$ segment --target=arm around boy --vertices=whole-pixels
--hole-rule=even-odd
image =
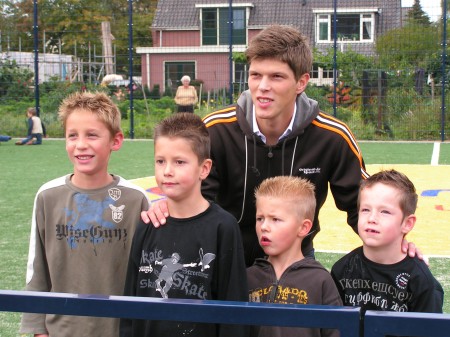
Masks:
[[[160,122],[155,129],[154,138],[155,177],[158,186],[166,196],[171,215],[167,220],[169,224],[158,229],[141,222],[135,234],[129,262],[124,295],[163,298],[178,298],[202,300],[247,301],[246,272],[242,242],[238,225],[235,218],[215,203],[207,201],[201,194],[201,183],[209,173],[211,167],[209,135],[205,125],[199,117],[190,113],[178,113]],[[238,325],[211,324],[191,322],[179,322],[148,320],[125,320],[121,320],[121,337],[165,336],[228,337],[247,336],[248,328]]]

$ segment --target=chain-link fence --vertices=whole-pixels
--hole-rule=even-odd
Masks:
[[[445,109],[449,99],[448,74],[450,68],[447,45],[447,0],[420,1],[390,0],[255,0],[203,1],[187,0],[93,1],[57,0],[10,1],[1,2],[0,43],[0,133],[19,137],[26,133],[26,108],[33,106],[37,108],[50,136],[63,137],[56,111],[62,99],[75,90],[100,90],[108,92],[122,109],[124,134],[131,138],[151,138],[154,123],[177,110],[173,97],[183,75],[190,76],[199,96],[196,113],[203,115],[236,101],[240,93],[247,88],[247,66],[243,53],[250,39],[266,26],[275,23],[295,26],[307,36],[314,51],[314,62],[307,94],[318,101],[322,110],[334,115],[348,124],[358,139],[433,140],[448,141],[450,119]]]

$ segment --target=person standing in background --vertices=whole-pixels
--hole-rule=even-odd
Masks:
[[[185,75],[181,78],[182,85],[178,87],[174,100],[177,105],[177,112],[187,112],[194,113],[194,106],[198,100],[197,93],[195,87],[190,85],[191,80],[189,76]]]

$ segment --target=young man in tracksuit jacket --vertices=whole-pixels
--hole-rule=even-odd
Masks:
[[[247,266],[253,265],[255,258],[265,256],[257,241],[255,230],[255,208],[254,189],[266,178],[281,175],[292,175],[308,179],[315,185],[317,204],[315,219],[309,236],[303,240],[302,249],[305,256],[314,256],[313,239],[320,229],[318,215],[326,199],[329,186],[338,209],[347,213],[347,223],[357,232],[357,199],[360,180],[368,177],[360,149],[352,133],[344,123],[335,118],[320,111],[317,102],[307,97],[304,91],[307,86],[312,65],[312,54],[306,38],[297,30],[288,26],[273,25],[265,29],[252,39],[246,52],[246,58],[250,65],[248,78],[249,90],[242,93],[236,105],[212,113],[203,118],[211,138],[211,156],[213,163],[210,175],[203,181],[202,192],[205,197],[216,202],[238,219],[242,234]],[[166,202],[162,201],[155,204],[141,216],[145,222],[152,222],[155,227],[164,224],[169,212]],[[410,249],[410,256],[415,254],[415,249]]]
[[[213,166],[210,174],[204,182],[202,192],[208,198],[214,199],[237,218],[240,225],[246,257],[246,262],[249,267],[255,259],[264,255],[258,243],[255,231],[255,205],[254,190],[265,178],[282,175],[292,175],[308,179],[315,185],[317,205],[315,219],[310,234],[303,240],[302,249],[305,255],[313,251],[313,239],[320,229],[318,218],[319,211],[326,199],[329,185],[337,207],[348,214],[348,223],[356,232],[357,226],[357,211],[356,204],[360,179],[367,176],[360,150],[352,134],[346,125],[334,118],[319,111],[317,102],[309,98],[303,93],[298,96],[296,101],[297,111],[292,122],[292,130],[287,136],[282,138],[274,145],[268,145],[253,131],[254,121],[254,110],[250,92],[246,91],[240,97],[236,106],[213,113],[204,119],[211,137]]]

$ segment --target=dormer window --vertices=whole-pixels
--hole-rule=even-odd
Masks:
[[[195,5],[200,8],[201,33],[202,41],[202,45],[228,45],[230,42],[229,17],[229,10],[228,5],[221,6],[216,4],[217,5]],[[247,9],[251,5],[239,4],[239,8],[233,5],[232,10],[233,17],[232,32],[232,44],[237,45],[247,45],[247,22],[248,18]]]
[[[336,15],[336,30],[337,40],[343,42],[374,42],[375,22],[375,15],[378,10],[376,9],[354,9],[345,11],[345,9],[340,9]],[[329,43],[333,41],[335,35],[334,14],[332,10],[315,10],[316,24],[316,41],[320,43]]]

